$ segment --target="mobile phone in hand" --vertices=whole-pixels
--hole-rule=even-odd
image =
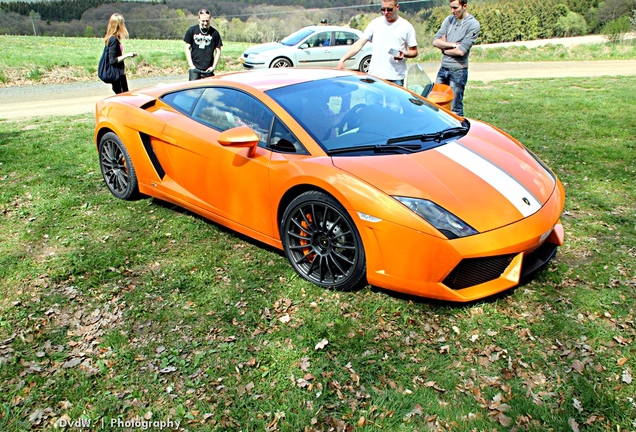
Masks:
[[[393,48],[391,48],[388,53],[394,57],[398,57],[400,53],[401,52]]]

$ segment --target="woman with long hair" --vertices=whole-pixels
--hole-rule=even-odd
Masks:
[[[130,37],[125,25],[123,16],[118,13],[114,13],[109,20],[104,42],[108,47],[108,60],[110,64],[119,69],[120,73],[120,78],[112,83],[112,88],[115,94],[117,94],[128,91],[128,85],[125,73],[124,59],[134,57],[138,54],[134,52],[123,54],[123,46],[120,42]]]

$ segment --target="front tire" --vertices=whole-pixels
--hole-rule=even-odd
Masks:
[[[363,72],[368,73],[370,66],[371,60],[371,56],[366,56],[368,57],[363,58],[359,66],[359,71]]]
[[[343,207],[333,197],[317,191],[308,191],[295,198],[285,210],[281,223],[281,237],[285,253],[294,270],[305,279],[321,287],[344,291],[356,289],[363,283],[366,272],[365,252],[359,233],[352,219]]]
[[[127,200],[133,200],[139,197],[138,182],[133,164],[125,146],[119,137],[114,133],[108,131],[100,140],[98,148],[100,168],[105,182],[111,194],[120,199]]]
[[[288,59],[284,58],[277,58],[270,64],[270,68],[275,68],[292,67],[292,64]]]

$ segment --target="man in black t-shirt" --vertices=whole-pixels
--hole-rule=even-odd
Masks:
[[[221,54],[222,41],[219,32],[210,26],[211,15],[209,10],[204,8],[200,10],[198,16],[199,24],[193,26],[188,29],[184,37],[186,58],[189,66],[189,80],[195,80],[207,77],[213,76]]]

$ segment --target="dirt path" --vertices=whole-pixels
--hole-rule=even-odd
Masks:
[[[111,86],[100,82],[74,83],[0,88],[0,121],[12,121],[51,116],[63,116],[83,114],[93,112],[96,101],[112,95]],[[470,65],[469,81],[488,83],[490,81],[529,78],[546,78],[616,76],[636,75],[636,59],[614,61],[535,62],[495,63],[474,63]],[[131,80],[129,86],[132,90],[160,83],[176,82],[186,80],[187,76],[165,76]],[[432,78],[436,75],[439,64],[423,64],[425,70]]]

